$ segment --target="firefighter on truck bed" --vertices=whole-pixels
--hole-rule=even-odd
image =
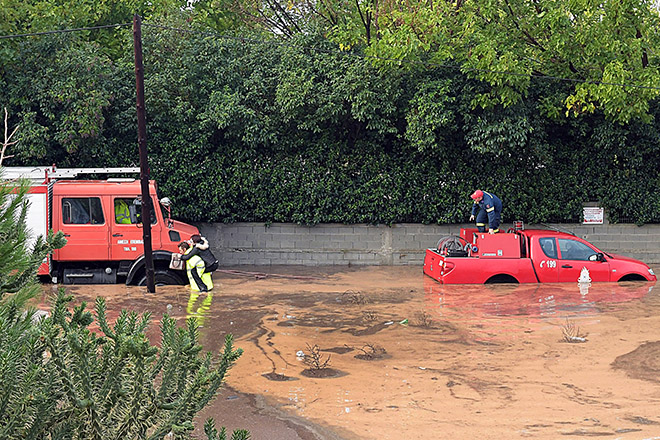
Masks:
[[[496,195],[481,190],[477,190],[470,196],[474,201],[470,218],[470,222],[474,220],[476,215],[476,225],[479,232],[486,232],[486,226],[490,235],[499,232],[499,227],[501,219],[502,202]]]

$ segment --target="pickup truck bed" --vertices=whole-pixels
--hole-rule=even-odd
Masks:
[[[449,284],[483,284],[489,282],[504,282],[535,283],[539,282],[535,275],[531,258],[506,258],[490,259],[475,257],[451,257],[440,255],[437,249],[427,249],[424,264],[424,273],[437,280]],[[453,271],[458,266],[459,270]]]

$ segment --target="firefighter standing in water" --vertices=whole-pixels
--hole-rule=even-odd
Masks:
[[[205,264],[201,257],[197,255],[193,255],[192,257],[185,260],[186,270],[192,291],[208,292],[213,289],[213,285],[211,273],[205,271]],[[183,257],[191,252],[191,248],[188,242],[181,242],[179,245],[179,249]]]
[[[496,195],[481,190],[477,190],[470,196],[474,201],[470,218],[470,222],[476,219],[476,225],[479,232],[485,232],[487,225],[489,234],[493,234],[499,232],[499,227],[501,219],[502,202]]]
[[[195,233],[188,242],[192,247],[189,253],[180,257],[184,262],[196,255],[200,257],[204,261],[205,267],[205,273],[216,271],[219,265],[218,261],[210,250],[208,241],[203,237]]]

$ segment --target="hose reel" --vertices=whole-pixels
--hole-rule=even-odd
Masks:
[[[461,238],[454,236],[447,236],[441,238],[438,242],[436,247],[441,255],[452,257],[467,257],[470,247],[470,243],[463,244],[463,240]]]

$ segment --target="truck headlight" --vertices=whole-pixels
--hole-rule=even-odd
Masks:
[[[653,269],[649,268],[648,267],[648,271],[651,276],[655,276]]]

